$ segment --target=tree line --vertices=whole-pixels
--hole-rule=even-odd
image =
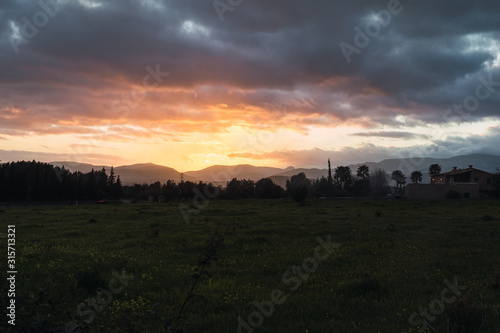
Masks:
[[[403,188],[406,183],[407,176],[400,170],[394,170],[391,175],[391,179],[395,181],[397,188]],[[431,178],[437,175],[441,174],[442,169],[439,164],[433,164],[429,166],[428,173]],[[410,178],[411,182],[416,184],[422,182],[423,176],[422,172],[416,170],[411,173]]]
[[[317,179],[308,179],[304,173],[300,173],[287,180],[285,188],[278,185],[270,178],[263,178],[256,182],[252,180],[234,178],[226,183],[225,187],[200,182],[182,181],[178,183],[170,180],[163,184],[159,182],[151,184],[136,184],[131,187],[123,186],[124,197],[130,199],[134,202],[148,200],[155,201],[171,201],[191,199],[198,193],[217,193],[217,199],[246,199],[253,198],[268,199],[290,197],[299,202],[308,197],[379,197],[392,193],[389,185],[390,175],[383,170],[377,169],[370,172],[369,167],[365,165],[360,166],[354,175],[348,166],[340,166],[332,170],[329,160],[328,176]]]
[[[105,167],[98,171],[93,170],[87,173],[78,172],[71,172],[63,167],[57,167],[50,164],[33,161],[22,161],[20,162],[4,163],[0,164],[0,201],[5,202],[38,201],[36,202],[55,201],[78,201],[106,199],[119,199],[122,195],[122,185],[119,176],[116,176],[112,166],[108,177]]]
[[[238,199],[259,198],[266,199],[290,197],[299,202],[303,202],[308,197],[383,197],[392,192],[389,183],[391,179],[395,181],[397,189],[402,190],[406,183],[407,176],[400,170],[396,170],[389,174],[381,169],[370,170],[367,165],[360,165],[354,174],[349,166],[339,166],[332,170],[330,160],[328,160],[328,175],[317,179],[308,179],[304,173],[300,173],[287,180],[285,188],[278,185],[269,178],[264,178],[257,181],[233,178],[224,187],[202,182],[197,183],[186,181],[177,182],[170,180],[163,184],[159,181],[152,184],[135,184],[131,186],[122,185],[119,175],[116,175],[112,166],[108,175],[105,168],[84,173],[78,171],[74,172],[48,164],[34,161],[28,162],[16,162],[0,164],[0,202],[45,201],[81,201],[129,199],[133,202],[142,201],[170,201],[191,199],[199,192],[217,193],[218,199]],[[410,180],[414,183],[422,182],[422,174],[419,170],[411,173]],[[441,166],[434,164],[429,167],[429,175],[432,177],[441,173]]]

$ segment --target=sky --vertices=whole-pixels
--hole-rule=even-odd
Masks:
[[[492,0],[470,1],[392,0],[322,1],[274,0],[1,0],[0,5],[0,160],[74,161],[104,165],[121,165],[150,162],[175,168],[180,171],[197,170],[213,165],[249,164],[282,167],[325,167],[328,157],[334,166],[393,158],[418,157],[447,157],[473,153],[500,154],[500,2]]]

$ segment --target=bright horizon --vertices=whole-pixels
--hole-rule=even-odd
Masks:
[[[289,165],[284,167],[278,167],[266,165],[255,165],[246,163],[240,164],[215,164],[204,167],[200,169],[177,169],[169,165],[158,164],[153,162],[143,162],[127,164],[115,164],[93,163],[89,163],[77,161],[65,161],[61,160],[47,161],[36,160],[37,162],[48,163],[48,164],[55,163],[64,165],[67,163],[88,164],[98,168],[103,166],[107,168],[112,167],[116,168],[123,167],[127,167],[146,164],[152,164],[156,166],[172,168],[181,173],[190,172],[197,172],[208,168],[217,166],[222,167],[245,166],[278,168],[284,170],[288,168],[294,168],[295,170],[304,169],[315,169],[328,170],[328,161],[325,161],[324,165],[320,165],[316,167],[309,167]],[[410,160],[410,163],[400,163],[403,168],[413,167],[414,169],[410,170],[406,170],[407,172],[417,170],[426,170],[429,165],[421,162],[426,157],[418,156],[410,156],[404,159],[406,160]],[[359,165],[376,163],[375,164],[383,162],[387,160],[398,160],[398,158],[393,159],[389,158],[390,159],[374,160],[369,160],[360,162],[344,163],[341,161],[331,161],[332,170],[339,166]],[[443,160],[454,157],[469,156],[467,155],[456,155],[458,156],[444,157],[431,157],[438,160],[442,159]],[[472,164],[465,164],[461,165],[460,163],[456,165],[459,168],[465,168]],[[10,162],[18,162],[21,160],[15,160],[11,161],[0,161],[0,164]],[[500,157],[500,155],[481,154],[481,155],[488,156]],[[495,170],[483,170],[488,172],[492,172]],[[23,161],[31,161],[33,160],[26,159]],[[467,161],[467,163],[472,163],[472,161]],[[351,170],[353,173],[357,170]],[[388,172],[392,170],[384,170]]]
[[[200,170],[210,166],[247,164],[283,168],[324,168],[329,157],[336,166],[417,156],[442,158],[476,153],[500,155],[500,130],[498,108],[500,98],[500,48],[497,4],[472,4],[463,0],[453,4],[454,12],[447,11],[448,4],[376,1],[336,4],[324,0],[309,4],[293,0],[284,4],[263,4],[244,1],[231,11],[217,12],[212,3],[164,2],[153,0],[123,2],[117,1],[79,0],[74,2],[60,1],[58,6],[11,2],[0,10],[0,152],[0,160],[72,161],[97,165],[127,165],[150,162],[183,171]]]

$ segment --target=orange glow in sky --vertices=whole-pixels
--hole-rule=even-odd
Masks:
[[[340,45],[357,44],[352,30],[373,18],[372,11],[382,9],[367,0],[363,6],[323,1],[305,4],[293,1],[274,5],[246,2],[222,19],[209,4],[205,6],[194,2],[126,1],[61,1],[46,24],[30,31],[22,19],[44,10],[37,1],[0,7],[0,160],[76,161],[102,165],[118,165],[153,162],[183,171],[200,169],[216,164],[225,165],[246,164],[282,167],[324,167],[329,157],[337,165],[411,156],[447,157],[451,155],[477,153],[500,154],[498,106],[500,102],[500,45],[491,27],[498,26],[492,3],[475,5],[464,12],[475,32],[470,33],[436,3],[427,3],[426,18],[423,22],[417,6],[406,6],[400,20],[395,19],[367,44],[351,54],[348,62]]]

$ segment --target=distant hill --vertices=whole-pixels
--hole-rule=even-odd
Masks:
[[[212,183],[218,185],[225,185],[227,181],[229,181],[234,178],[251,180],[255,181],[285,172],[290,172],[293,174],[294,167],[290,167],[283,169],[271,167],[263,167],[248,165],[224,166],[216,165],[197,171],[189,171],[184,174],[188,176],[208,183]]]
[[[329,170],[313,168],[309,169],[303,168],[297,169],[290,167],[284,169],[271,167],[262,167],[249,165],[225,166],[216,165],[201,170],[184,172],[183,180],[196,182],[201,181],[218,185],[224,185],[233,178],[246,179],[257,181],[263,178],[270,178],[279,185],[284,187],[288,178],[301,172],[305,173],[308,178],[313,179],[326,177]],[[365,164],[372,170],[377,168],[385,170],[389,173],[399,168],[409,179],[411,172],[417,170],[422,172],[424,184],[429,182],[428,167],[436,163],[441,165],[443,172],[450,171],[453,167],[466,168],[470,165],[488,172],[495,172],[500,166],[500,156],[475,154],[444,158],[422,158],[388,159],[378,162],[368,162],[349,165],[354,175],[358,166]],[[175,169],[150,163],[114,167],[115,173],[119,175],[124,185],[159,182],[163,183],[169,180],[179,182],[182,174]],[[105,167],[109,174],[110,166],[98,166],[84,163],[72,162],[50,162],[56,166],[63,166],[70,171],[90,172],[92,168],[99,170]],[[332,171],[337,165],[332,165]]]
[[[286,176],[274,175],[276,176],[270,176],[269,178],[276,184],[284,188],[285,190],[286,186],[286,181],[292,177]]]
[[[181,173],[172,168],[158,165],[151,163],[145,164],[137,164],[126,166],[121,166],[114,168],[116,174],[118,174],[123,181],[123,183],[128,185],[135,183],[153,183],[157,181],[164,183],[170,180],[177,182],[181,181]],[[184,181],[195,181],[197,180],[184,175]]]
[[[114,167],[115,174],[119,175],[123,185],[128,185],[148,183],[149,184],[158,181],[164,183],[169,180],[179,182],[181,178],[180,172],[176,171],[175,169],[150,163],[138,164]],[[109,173],[111,166],[95,166],[90,164],[71,162],[51,162],[50,164],[61,167],[63,166],[70,171],[79,171],[85,173],[89,172],[93,169],[96,170],[100,170],[105,167],[109,175]],[[188,176],[184,176],[184,180],[196,181],[197,180]]]
[[[294,175],[298,174],[302,172],[305,173],[307,178],[312,179],[320,178],[324,175],[326,177],[328,173],[328,169],[320,169],[314,168],[310,169],[300,168],[299,169],[289,170],[272,176],[284,176],[290,178]],[[332,165],[332,174],[334,169]]]
[[[93,165],[85,163],[74,162],[68,161],[65,161],[61,162],[49,162],[51,163],[48,163],[61,168],[63,166],[68,170],[71,172],[79,171],[83,173],[87,173],[91,171],[92,169],[97,170],[95,171],[100,170],[104,167],[109,171],[110,166],[97,165]]]

